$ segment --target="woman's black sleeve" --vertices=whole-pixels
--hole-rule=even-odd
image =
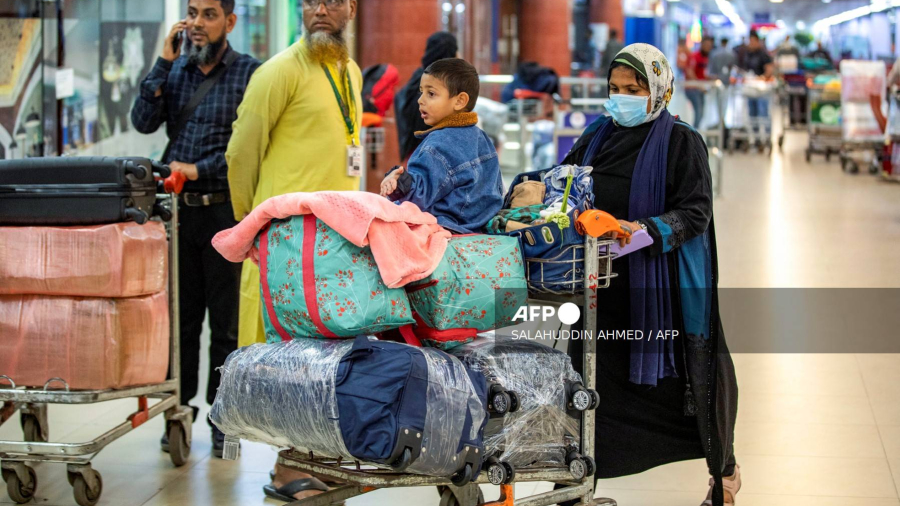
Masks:
[[[707,147],[699,133],[683,124],[677,124],[673,132],[668,155],[668,163],[666,193],[666,212],[659,216],[638,220],[647,226],[649,232],[655,242],[648,252],[653,256],[673,250],[688,241],[702,234],[707,230],[712,216],[713,202],[710,170],[709,165]]]

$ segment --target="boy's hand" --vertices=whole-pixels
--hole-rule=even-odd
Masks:
[[[381,184],[381,189],[380,196],[386,197],[393,193],[397,188],[397,182],[399,178],[405,171],[404,167],[400,167],[395,170],[386,176]]]

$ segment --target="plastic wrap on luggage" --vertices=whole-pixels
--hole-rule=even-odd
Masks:
[[[349,448],[360,448],[369,442],[373,445],[384,445],[385,441],[354,441],[345,439],[351,432],[363,440],[368,432],[364,430],[342,431],[342,417],[358,417],[360,422],[367,416],[384,412],[384,417],[397,417],[397,412],[385,408],[376,401],[389,396],[390,386],[399,389],[401,385],[375,386],[380,378],[364,378],[360,386],[369,388],[364,397],[372,397],[369,407],[372,412],[341,413],[338,389],[338,373],[342,360],[350,360],[349,355],[359,345],[353,341],[329,341],[309,339],[296,340],[265,345],[257,344],[232,352],[223,367],[221,383],[209,418],[227,435],[281,447],[291,447],[305,452],[310,451],[322,456],[356,459]],[[384,343],[415,350],[423,355],[427,364],[428,382],[424,396],[426,409],[421,439],[422,451],[407,469],[408,472],[438,476],[449,476],[459,469],[461,441],[478,439],[485,415],[483,401],[478,397],[463,365],[460,361],[438,350],[413,348],[396,343]],[[346,376],[340,379],[341,391],[349,391],[348,383],[353,381],[354,367],[346,367]],[[470,434],[464,434],[467,413],[473,417]],[[382,466],[386,462],[367,462]]]
[[[132,297],[152,294],[165,290],[167,282],[167,258],[168,246],[164,224],[153,221],[144,225],[127,222],[115,224],[80,227],[0,227],[0,294],[34,294],[94,297]]]
[[[166,379],[169,361],[169,327],[168,294],[162,292],[149,296],[123,299],[64,297],[33,295],[0,295],[0,375],[10,376],[19,386],[43,386],[50,378],[61,378],[73,389],[106,389],[160,383]]]
[[[336,374],[341,358],[351,350],[352,341],[321,341],[300,339],[269,345],[257,344],[239,349],[230,355],[221,369],[221,382],[210,415],[212,421],[224,434],[281,447],[291,447],[333,457],[352,458],[342,440],[335,390]]]
[[[566,354],[535,341],[515,339],[508,335],[485,333],[477,341],[450,351],[468,365],[480,369],[489,380],[499,382],[506,389],[516,394],[519,399],[519,409],[500,418],[490,420],[485,431],[485,448],[487,456],[494,455],[518,468],[556,466],[565,465],[567,449],[579,440],[580,420],[567,415],[567,383],[581,383],[581,377],[572,367],[570,358]]]

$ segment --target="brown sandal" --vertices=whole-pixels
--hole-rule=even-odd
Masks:
[[[724,490],[724,506],[735,506],[735,498],[741,487],[740,466],[736,465],[734,475],[729,477],[725,477],[722,481]],[[712,506],[713,504],[712,497],[714,485],[714,479],[710,477],[710,488],[706,499],[700,506]]]

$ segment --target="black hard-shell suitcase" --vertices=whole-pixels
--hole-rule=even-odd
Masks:
[[[142,224],[156,214],[165,217],[168,213],[156,204],[158,185],[155,175],[164,178],[170,175],[168,167],[145,158],[77,157],[54,157],[0,161],[0,225],[91,225],[132,221]]]

